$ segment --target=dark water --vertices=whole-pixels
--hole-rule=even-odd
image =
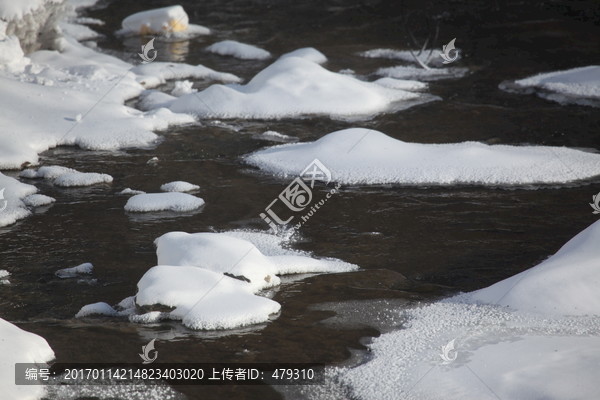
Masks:
[[[329,56],[328,69],[337,70],[348,68],[365,75],[394,62],[359,58],[357,52],[379,47],[406,48],[409,43],[403,21],[407,14],[414,20],[443,14],[437,48],[455,36],[471,73],[463,79],[431,82],[430,91],[444,100],[356,123],[317,118],[270,121],[225,120],[231,127],[203,121],[199,126],[169,129],[155,148],[108,152],[90,152],[61,147],[44,153],[41,162],[112,174],[114,183],[82,189],[62,189],[37,181],[40,192],[56,198],[56,204],[12,226],[0,229],[0,268],[11,271],[11,284],[0,287],[0,316],[46,338],[61,362],[138,362],[139,348],[153,338],[159,338],[160,362],[315,362],[334,364],[346,361],[354,349],[364,348],[361,339],[398,324],[386,310],[407,303],[436,299],[446,294],[477,289],[531,267],[556,251],[564,242],[596,220],[588,204],[592,195],[600,190],[600,179],[557,187],[518,188],[365,186],[345,188],[303,226],[297,248],[361,265],[361,272],[314,276],[281,285],[273,298],[282,304],[282,315],[270,323],[233,332],[193,332],[173,323],[142,326],[115,319],[76,320],[72,317],[83,305],[103,300],[111,304],[135,293],[137,281],[156,261],[152,240],[172,230],[196,232],[245,228],[267,229],[257,216],[288,183],[257,173],[241,161],[239,156],[271,144],[254,136],[270,129],[308,141],[349,126],[371,127],[401,140],[434,143],[471,140],[508,144],[538,144],[600,149],[600,113],[595,108],[558,105],[538,98],[505,93],[497,89],[499,82],[540,72],[593,64],[599,61],[600,36],[598,2],[554,2],[535,4],[520,2],[449,2],[235,1],[181,2],[193,22],[210,27],[215,34],[176,44],[157,43],[158,59],[198,63],[248,79],[268,64],[215,56],[202,49],[217,40],[232,39],[255,44],[277,54],[310,45]],[[128,215],[122,210],[127,198],[116,194],[125,187],[155,192],[162,183],[179,179],[199,184],[207,206],[192,214]],[[99,46],[127,60],[138,62],[136,52],[147,39],[118,39],[112,34],[125,16],[137,11],[168,4],[163,2],[118,1],[90,11],[89,16],[106,20]],[[191,399],[276,399],[282,397],[270,387],[197,387],[177,388]],[[92,261],[96,283],[54,278],[54,270]],[[325,320],[335,315],[331,304],[345,304],[359,311],[332,324]],[[362,309],[383,318],[378,323],[358,318]],[[162,160],[155,166],[145,164],[154,155]]]

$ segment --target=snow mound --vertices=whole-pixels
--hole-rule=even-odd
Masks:
[[[150,269],[141,279],[138,283],[138,292],[136,296],[136,303],[140,306],[148,306],[159,304],[176,308],[170,314],[170,318],[182,320],[184,325],[192,329],[202,329],[206,330],[221,329],[228,329],[267,321],[270,315],[278,312],[281,308],[278,303],[266,298],[254,295],[249,284],[233,278],[206,269],[193,267],[160,265]]]
[[[84,173],[70,168],[59,166],[43,166],[36,171],[31,169],[22,171],[20,177],[32,179],[39,178],[51,180],[56,186],[67,187],[89,186],[101,183],[111,183],[113,180],[112,176],[107,174],[95,173]]]
[[[466,295],[469,301],[497,304],[510,307],[517,310],[550,314],[573,315],[591,315],[600,316],[600,293],[597,289],[600,285],[600,221],[597,221],[569,241],[555,254],[537,266],[488,287]]]
[[[330,170],[334,181],[350,184],[384,184],[388,183],[409,184],[461,184],[514,185],[562,183],[589,178],[600,175],[600,155],[561,147],[533,146],[489,145],[476,142],[466,142],[451,144],[429,144],[409,143],[394,139],[378,131],[360,128],[352,128],[331,133],[314,142],[286,144],[263,149],[244,157],[247,162],[277,176],[298,176],[316,157]]]
[[[184,33],[191,30],[197,34],[210,34],[210,29],[203,27],[189,24],[189,17],[183,8],[179,5],[143,11],[131,15],[125,18],[122,22],[122,29],[117,32],[119,34],[127,34],[148,35],[161,34],[165,35],[170,34]]]
[[[526,93],[534,93],[543,98],[565,104],[570,103],[600,107],[600,66],[587,66],[577,68],[540,74],[513,82],[504,82],[500,84],[500,88],[509,92]]]
[[[26,206],[31,207],[39,207],[49,205],[57,201],[53,198],[45,195],[39,194],[34,194],[28,196],[23,199],[23,202]]]
[[[271,54],[265,50],[255,46],[231,40],[225,40],[213,44],[207,47],[206,50],[213,53],[225,56],[233,56],[233,57],[245,60],[262,60],[270,58]]]
[[[55,356],[51,348],[48,344],[45,339],[35,334],[25,331],[10,323],[0,318],[0,353],[2,356],[0,359],[0,386],[2,389],[2,397],[8,399],[34,399],[41,398],[44,392],[43,386],[19,385],[15,385],[15,363],[37,363],[41,364],[51,361]]]
[[[28,216],[31,214],[23,200],[29,196],[34,194],[38,191],[35,186],[22,183],[11,177],[6,176],[0,172],[0,227],[12,224],[19,220]]]
[[[129,212],[146,212],[169,211],[183,212],[195,210],[201,207],[205,204],[204,200],[189,194],[183,193],[173,192],[171,193],[150,193],[133,195],[135,196],[129,198],[125,206],[125,210]]]
[[[60,278],[71,278],[76,277],[83,274],[91,274],[93,270],[93,265],[90,263],[83,263],[74,267],[66,268],[56,271],[55,275]]]
[[[324,54],[312,47],[305,48],[301,48],[287,53],[280,56],[280,59],[295,57],[302,58],[311,62],[319,64],[323,64],[327,62],[327,58]]]
[[[187,192],[194,191],[200,189],[200,186],[183,181],[175,181],[167,183],[160,186],[160,190],[166,192]]]
[[[392,110],[400,105],[407,107],[409,101],[423,100],[423,95],[395,89],[386,88],[379,85],[358,80],[353,77],[329,71],[307,58],[295,57],[285,57],[278,60],[260,72],[247,85],[214,85],[200,92],[182,96],[173,101],[168,107],[173,111],[194,114],[201,118],[262,118],[269,119],[307,115],[326,115],[338,117],[366,117]]]
[[[295,141],[299,140],[295,137],[294,137],[280,133],[276,131],[269,130],[257,135],[254,135],[255,138],[269,141],[278,142],[288,142]]]
[[[182,95],[197,92],[197,91],[198,90],[193,88],[193,82],[186,80],[182,81],[178,81],[174,82],[174,87],[171,92],[171,95],[176,97],[180,97]]]
[[[130,195],[145,194],[146,192],[129,188],[126,188],[119,192],[119,194],[124,195]]]
[[[88,316],[97,315],[114,316],[118,313],[110,305],[104,302],[99,302],[97,303],[89,304],[82,307],[79,312],[75,316],[75,318],[83,318]]]

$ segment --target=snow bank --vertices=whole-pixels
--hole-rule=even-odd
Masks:
[[[156,304],[176,307],[170,314],[170,318],[182,320],[184,325],[192,329],[228,329],[267,321],[270,315],[278,312],[281,307],[278,303],[266,298],[254,295],[249,284],[213,271],[201,268],[181,266],[177,267],[162,265],[150,269],[141,279],[138,283],[138,292],[136,296],[136,303],[140,306],[150,306]]]
[[[162,8],[147,10],[133,14],[125,18],[122,22],[122,29],[117,32],[119,34],[130,34],[145,35],[164,34],[162,35],[183,33],[206,34],[210,33],[210,29],[197,25],[193,25],[189,24],[189,18],[183,7],[177,5]]]
[[[498,304],[519,310],[549,314],[578,315],[593,315],[600,316],[600,267],[600,221],[597,221],[568,242],[555,254],[537,266],[488,287],[467,295],[467,300],[487,303]]]
[[[571,103],[585,105],[600,106],[600,66],[587,66],[572,69],[541,74],[512,82],[504,82],[500,84],[500,88],[509,92],[526,93],[534,93],[543,98],[565,104]]]
[[[138,194],[128,199],[124,209],[129,212],[147,212],[168,211],[185,212],[195,210],[201,207],[205,204],[204,200],[189,194],[183,193],[174,192],[170,193],[154,193]]]
[[[357,80],[353,77],[329,71],[308,58],[296,57],[283,57],[260,72],[247,85],[214,85],[200,92],[182,96],[172,102],[168,107],[173,111],[194,114],[202,118],[264,118],[268,119],[309,115],[328,115],[338,117],[346,117],[353,116],[366,117],[391,110],[395,107],[407,106],[409,100],[413,101],[424,99],[423,95],[395,89],[386,88],[376,84]]]
[[[30,179],[41,178],[49,180],[52,180],[54,185],[64,187],[72,187],[89,186],[101,183],[111,183],[113,180],[112,176],[107,174],[95,173],[84,173],[70,168],[59,166],[43,166],[36,171],[32,169],[25,170],[20,173],[21,177]]]
[[[600,297],[597,290],[600,279],[600,249],[597,245],[600,235],[600,220],[574,237],[553,256],[531,269],[484,289],[450,298],[436,303],[410,308],[401,312],[402,329],[377,337],[370,346],[369,361],[352,368],[330,368],[327,391],[361,399],[404,399],[427,398],[462,399],[536,399],[540,398],[573,399],[594,399],[597,392],[597,366],[600,361]],[[332,398],[313,391],[307,398]]]
[[[183,181],[174,181],[161,185],[160,190],[166,192],[187,192],[194,191],[200,189],[200,186]]]
[[[407,80],[385,77],[377,80],[373,82],[382,86],[387,87],[393,89],[398,89],[410,91],[417,91],[426,89],[428,87],[427,83],[422,82],[413,80]]]
[[[561,147],[490,145],[474,142],[466,142],[451,144],[429,144],[409,143],[394,139],[378,131],[359,128],[352,128],[331,133],[314,142],[287,144],[272,147],[244,156],[247,162],[268,172],[280,176],[294,176],[300,174],[316,157],[332,172],[332,179],[338,182],[352,184],[383,184],[387,183],[410,184],[464,184],[513,185],[563,183],[589,178],[600,175],[600,155]]]
[[[36,399],[42,397],[44,390],[43,386],[15,385],[15,363],[45,363],[51,361],[55,357],[53,352],[45,339],[33,333],[27,332],[8,322],[0,318],[0,355],[0,383],[3,398],[20,400],[23,399]]]
[[[30,211],[27,209],[23,199],[37,192],[37,188],[35,186],[22,183],[11,177],[6,176],[0,172],[0,227],[12,224],[18,220],[26,217],[30,215]]]
[[[231,40],[225,40],[213,44],[207,47],[206,50],[213,53],[225,56],[233,56],[233,57],[245,60],[263,60],[271,57],[271,54],[265,50],[255,46]]]
[[[83,274],[91,274],[93,270],[93,265],[90,263],[84,263],[77,266],[58,270],[55,274],[58,277],[63,279],[68,278],[76,277]]]

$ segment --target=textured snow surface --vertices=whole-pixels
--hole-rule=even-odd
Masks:
[[[247,60],[263,60],[271,57],[271,54],[265,50],[255,46],[231,40],[220,41],[207,47],[206,50],[213,53],[225,56],[232,56],[236,58]]]
[[[386,183],[411,184],[446,184],[520,185],[542,183],[562,183],[589,178],[600,175],[600,155],[562,147],[491,145],[475,142],[466,142],[450,144],[431,144],[409,143],[392,138],[378,131],[360,128],[351,128],[328,134],[314,142],[286,144],[260,150],[244,157],[247,162],[269,173],[280,176],[298,176],[316,157],[331,171],[333,181],[351,184],[381,184]]]
[[[499,87],[504,90],[522,93],[536,93],[538,96],[564,104],[572,103],[600,107],[600,66],[585,66],[571,69],[540,74],[513,82],[503,82]]]

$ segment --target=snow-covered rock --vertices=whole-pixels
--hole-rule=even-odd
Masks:
[[[202,118],[264,118],[268,119],[309,115],[328,115],[334,117],[366,117],[414,104],[418,101],[424,101],[426,95],[388,88],[372,83],[361,81],[353,77],[329,71],[307,57],[288,56],[279,59],[259,73],[247,85],[214,85],[200,92],[179,97],[168,106],[173,112],[194,114]]]
[[[571,69],[540,74],[530,77],[512,82],[504,82],[500,84],[500,88],[507,91],[521,93],[534,93],[543,98],[565,104],[571,103],[600,107],[600,66],[585,66]]]
[[[24,178],[34,179],[39,178],[51,180],[55,186],[70,187],[89,186],[101,183],[110,183],[114,180],[111,175],[99,173],[84,173],[70,168],[59,166],[43,166],[36,171],[32,169],[25,170],[20,173],[20,176]]]
[[[201,26],[189,24],[189,18],[182,6],[178,5],[142,11],[131,15],[125,18],[122,22],[122,29],[116,33],[121,34],[127,34],[150,35],[160,34],[164,35],[181,33],[210,34],[210,29]]]
[[[136,303],[140,306],[150,306],[156,303],[176,308],[169,314],[172,319],[180,319],[185,326],[194,329],[228,329],[267,321],[270,315],[278,312],[281,307],[278,303],[264,297],[254,295],[250,285],[242,281],[206,269],[193,267],[160,265],[150,269],[138,283],[138,292],[136,296]]]
[[[225,56],[233,56],[233,57],[245,60],[262,60],[270,58],[271,54],[267,51],[255,46],[231,40],[225,40],[213,44],[207,47],[206,50],[213,53]]]
[[[138,194],[129,198],[125,206],[125,210],[129,212],[148,212],[169,211],[184,212],[196,210],[203,206],[205,203],[203,199],[186,193],[171,192],[169,193],[154,193]]]
[[[279,58],[282,59],[295,57],[298,58],[302,58],[317,64],[323,64],[327,62],[327,57],[322,53],[314,48],[310,47],[302,48],[284,54]]]
[[[600,175],[600,155],[562,147],[531,146],[489,145],[476,142],[466,142],[450,144],[431,144],[409,143],[392,138],[378,131],[360,128],[352,128],[331,133],[314,142],[286,144],[260,150],[244,157],[247,162],[267,172],[280,176],[292,176],[300,174],[314,159],[320,160],[331,172],[333,181],[351,184],[382,184],[387,183],[410,184],[461,184],[516,185],[562,183],[585,179]]]
[[[188,192],[198,190],[200,186],[183,181],[174,181],[161,185],[160,190],[166,192]]]
[[[36,363],[41,364],[46,363],[55,358],[54,353],[48,344],[45,339],[35,334],[25,331],[3,319],[0,318],[0,386],[2,389],[2,397],[6,399],[23,400],[28,400],[41,398],[44,393],[44,387],[37,385],[15,385],[15,363]]]

